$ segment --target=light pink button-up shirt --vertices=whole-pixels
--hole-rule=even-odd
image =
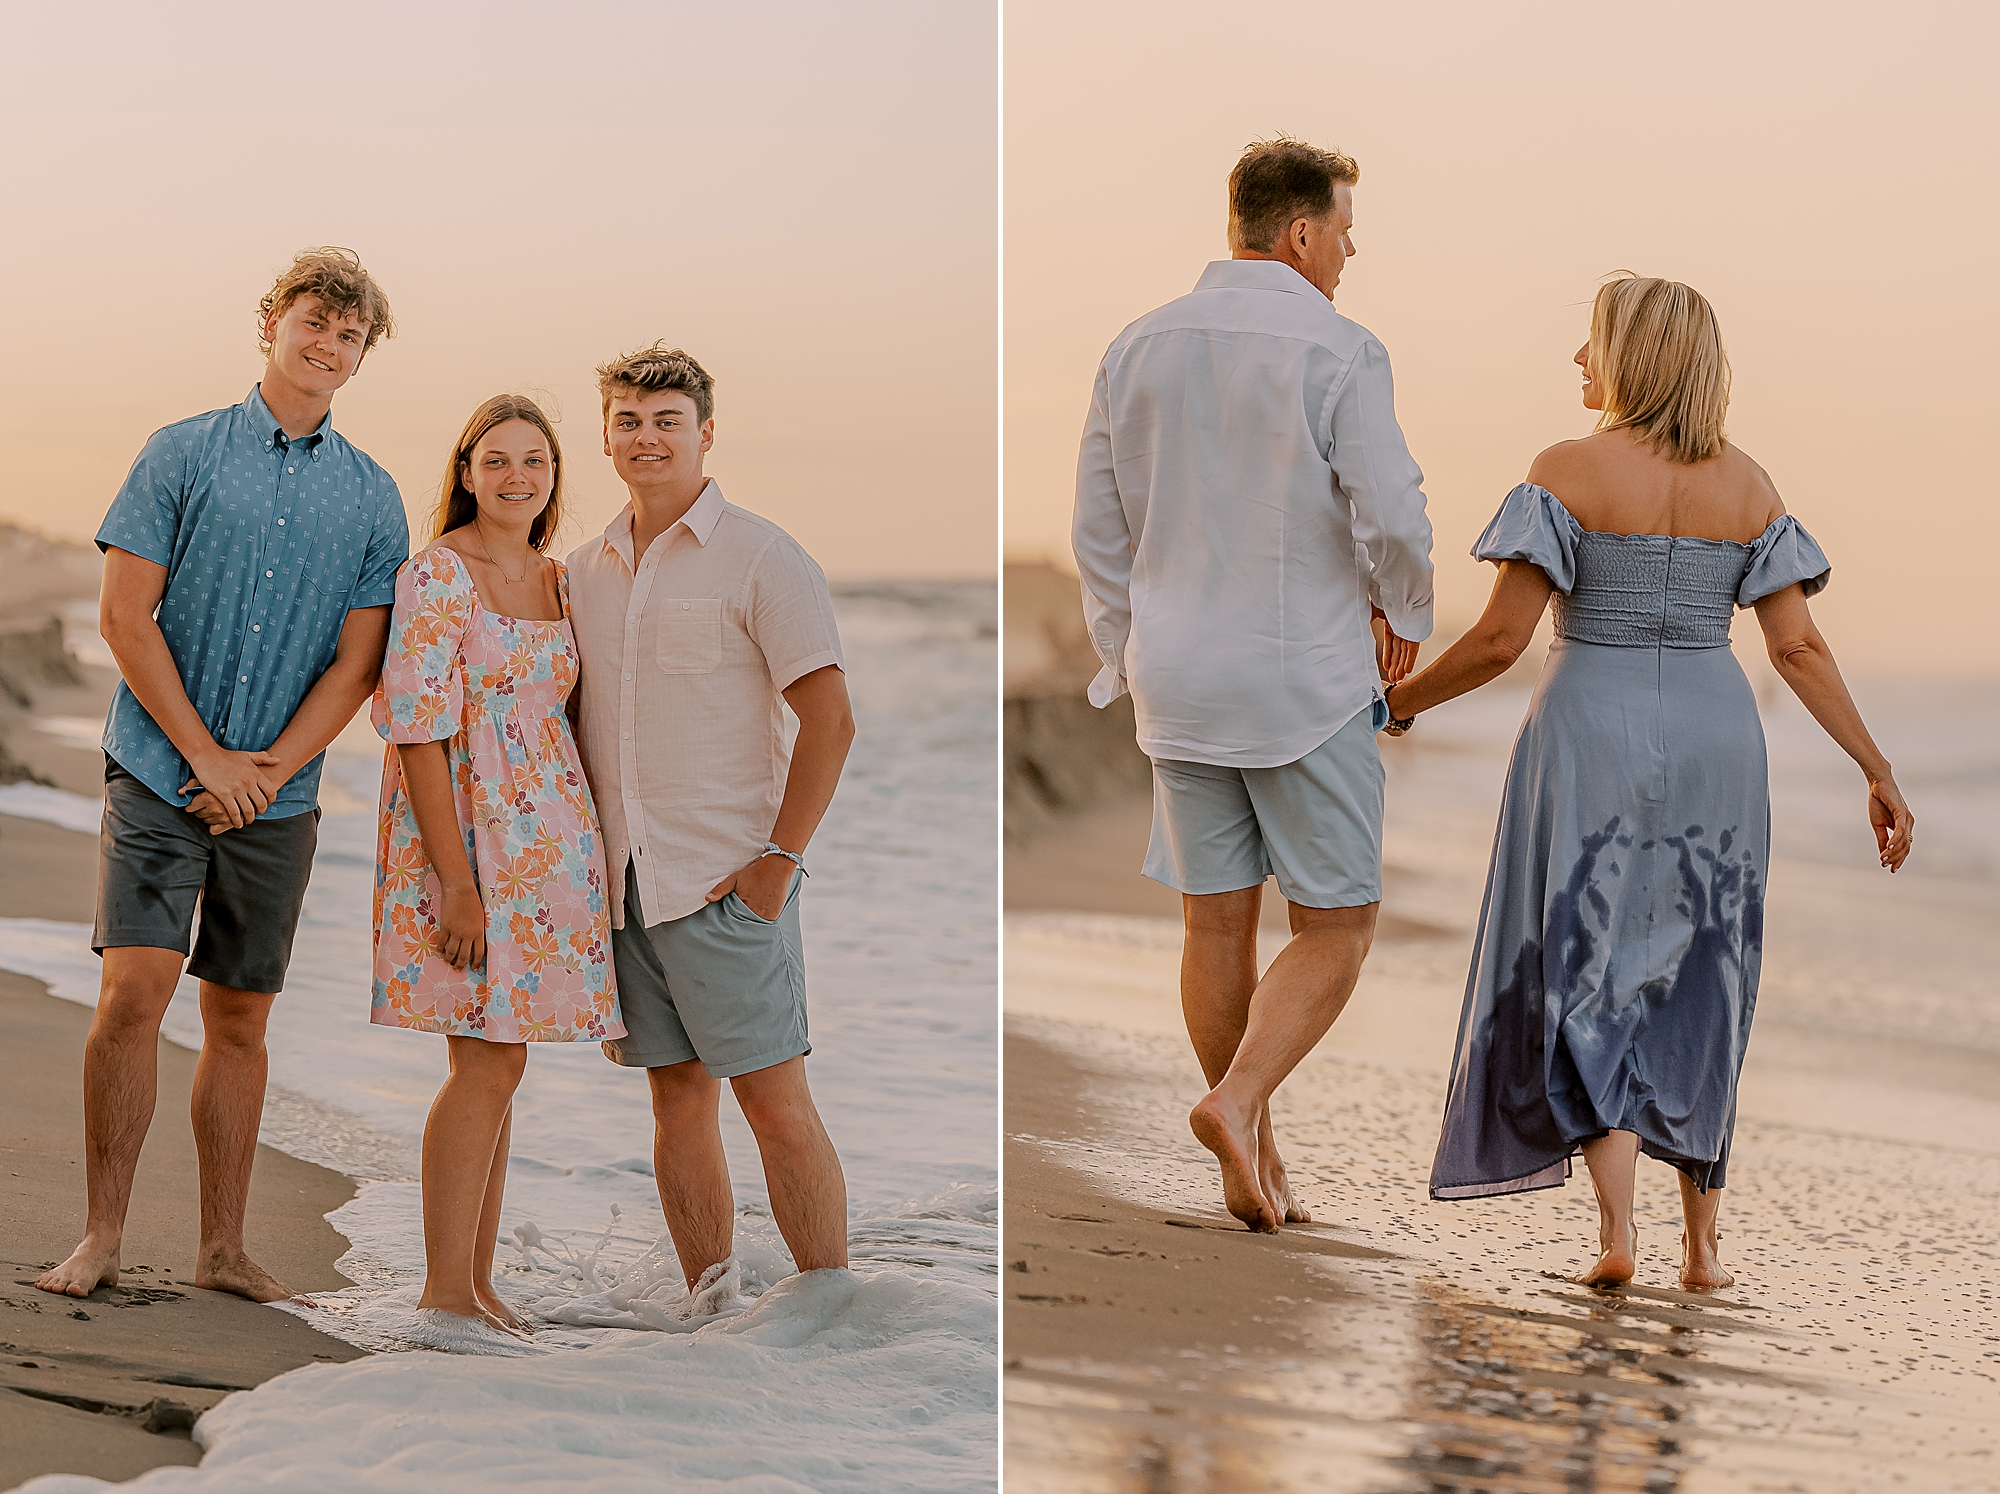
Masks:
[[[614,927],[622,927],[628,864],[648,927],[697,912],[712,887],[756,858],[774,827],[789,764],[781,692],[805,674],[843,661],[824,574],[802,547],[775,524],[727,503],[712,480],[688,512],[654,541],[635,567],[632,549],[633,509],[628,505],[599,537],[580,545],[568,558],[571,618],[582,658],[579,744],[602,824]]]

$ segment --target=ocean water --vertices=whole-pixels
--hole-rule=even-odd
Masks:
[[[754,1142],[727,1098],[724,1132],[739,1203],[737,1279],[720,1302],[687,1303],[654,1192],[645,1078],[607,1062],[594,1045],[535,1045],[516,1102],[498,1289],[555,1320],[523,1355],[503,1359],[411,1352],[298,1372],[231,1400],[202,1421],[203,1465],[148,1474],[141,1488],[470,1488],[495,1478],[511,1486],[780,1491],[989,1490],[997,1485],[996,594],[991,586],[898,584],[835,591],[859,733],[840,790],[811,850],[803,906],[813,1051],[807,1072],[848,1177],[853,1275],[795,1276],[772,1222]],[[353,1243],[340,1268],[358,1285],[300,1313],[322,1329],[378,1351],[403,1349],[423,1268],[417,1151],[425,1114],[446,1067],[441,1039],[369,1024],[370,908],[380,744],[361,723],[330,752],[319,849],[288,983],[272,1016],[265,1141],[365,1181],[332,1221]],[[64,998],[94,1004],[98,969],[83,925],[0,919],[0,966],[43,978]],[[193,983],[184,981],[164,1026],[171,1041],[200,1043]],[[78,804],[23,802],[0,810],[75,820]],[[39,1494],[105,1487],[96,1480],[59,1477],[28,1485]]]

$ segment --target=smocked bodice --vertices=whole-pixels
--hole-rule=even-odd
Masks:
[[[1554,627],[1560,638],[1605,646],[1697,649],[1727,646],[1733,611],[1797,582],[1809,596],[1824,588],[1831,570],[1818,545],[1791,515],[1781,515],[1751,544],[1686,536],[1627,535],[1585,530],[1551,492],[1526,482],[1512,491],[1472,552],[1477,559],[1530,561],[1547,572],[1555,588]]]
[[[1651,535],[1623,535],[1585,531],[1578,535],[1575,550],[1575,584],[1567,594],[1558,592],[1553,599],[1555,632],[1564,639],[1614,646],[1714,647],[1727,645],[1737,593],[1749,563],[1749,546],[1709,540]]]

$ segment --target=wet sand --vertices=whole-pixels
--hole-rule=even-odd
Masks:
[[[49,995],[40,982],[0,971],[0,1029],[7,1033],[0,1077],[0,1490],[46,1473],[75,1473],[122,1481],[160,1464],[195,1464],[202,1452],[189,1433],[195,1417],[230,1394],[300,1366],[359,1358],[362,1352],[283,1312],[191,1285],[198,1231],[197,1169],[188,1111],[196,1054],[162,1042],[156,1115],[138,1169],[124,1248],[122,1281],[79,1302],[39,1292],[32,1281],[73,1247],[83,1225],[81,1058],[92,1012]],[[337,1290],[350,1284],[333,1266],[348,1244],[324,1219],[355,1193],[350,1179],[260,1145],[253,1171],[246,1236],[251,1255],[297,1290]],[[31,820],[0,815],[0,916],[90,922],[95,894],[96,838]],[[17,759],[71,793],[101,794],[102,755],[70,746],[20,721],[6,738]],[[109,671],[87,669],[85,684],[36,693],[37,715],[100,715],[109,692]]]
[[[1989,1490],[2000,1488],[2000,1334],[1990,1275],[2000,1254],[2000,1066],[1987,1031],[1950,1041],[1966,993],[1988,990],[2000,949],[1988,888],[1791,861],[1774,865],[1764,989],[1743,1083],[1722,1247],[1739,1285],[1705,1298],[1675,1291],[1679,1218],[1674,1174],[1650,1163],[1640,1170],[1641,1275],[1627,1292],[1590,1292],[1559,1279],[1589,1262],[1597,1215],[1581,1163],[1567,1188],[1502,1200],[1437,1205],[1425,1193],[1492,821],[1436,787],[1453,766],[1437,751],[1392,758],[1388,890],[1404,921],[1384,929],[1348,1011],[1273,1106],[1294,1185],[1321,1222],[1268,1240],[1226,1227],[1216,1170],[1184,1124],[1202,1085],[1178,1019],[1178,924],[1131,870],[1144,839],[1145,802],[1105,803],[1010,855],[1007,951],[1006,1462],[1009,1491],[1514,1491]],[[1266,916],[1264,959],[1283,938]]]

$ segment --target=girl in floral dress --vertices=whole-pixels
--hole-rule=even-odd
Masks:
[[[491,1272],[508,1157],[511,1105],[531,1041],[595,1041],[623,1036],[611,961],[603,852],[596,814],[565,708],[578,674],[564,566],[546,554],[560,515],[560,454],[555,432],[537,405],[521,397],[498,396],[475,410],[449,459],[431,544],[402,567],[373,720],[386,741],[376,872],[372,1022],[446,1035],[451,1070],[431,1109],[424,1137],[422,1185],[427,1277],[411,1338],[434,1347],[476,1350],[501,1346],[493,1334],[531,1331],[492,1291]]]

